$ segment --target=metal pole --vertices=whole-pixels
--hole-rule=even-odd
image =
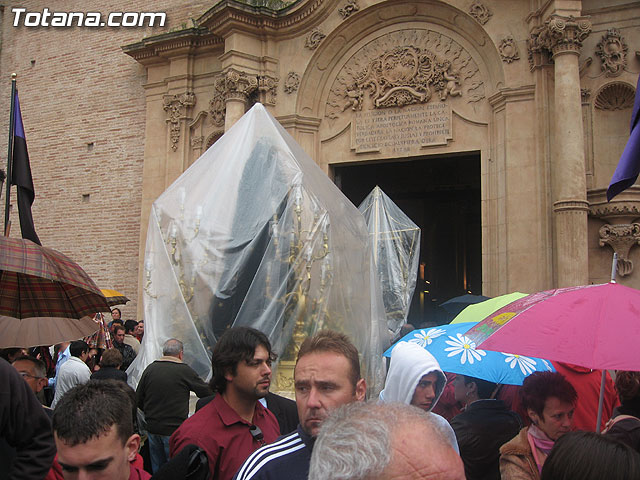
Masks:
[[[596,429],[596,433],[600,433],[601,429],[601,423],[603,411],[604,393],[605,389],[606,375],[606,370],[604,369],[602,370],[600,391],[598,408],[597,419]]]
[[[596,432],[600,434],[601,428],[601,423],[603,411],[603,406],[605,389],[606,377],[607,370],[603,368],[601,376],[601,382],[599,399],[597,417]],[[615,283],[616,273],[617,270],[618,254],[614,253],[612,262],[611,279],[611,283]]]
[[[17,74],[12,72],[11,100],[10,103],[10,115],[9,136],[8,147],[6,181],[5,206],[4,235],[8,237],[9,231],[10,198],[12,173],[13,155],[14,131],[15,120],[14,115],[16,87],[16,80]]]

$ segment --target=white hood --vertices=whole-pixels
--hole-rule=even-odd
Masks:
[[[446,384],[446,378],[437,361],[430,353],[420,346],[414,343],[402,342],[396,345],[391,354],[391,361],[384,388],[379,397],[381,403],[397,402],[406,404],[410,404],[417,386],[421,378],[429,373],[436,372],[438,377],[436,384],[435,398],[431,409],[435,406],[441,395]]]

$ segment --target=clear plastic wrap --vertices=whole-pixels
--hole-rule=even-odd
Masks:
[[[346,333],[358,348],[370,390],[376,394],[382,387],[384,374],[381,354],[389,342],[379,284],[372,277],[374,270],[366,225],[361,214],[262,105],[257,104],[172,184],[153,204],[148,229],[143,278],[145,321],[145,333],[140,354],[128,371],[131,385],[135,385],[145,367],[160,356],[162,343],[168,338],[176,337],[185,343],[185,360],[203,377],[210,375],[210,355],[217,338],[230,326],[251,326],[267,334],[279,358],[271,390],[291,395],[293,391],[292,376],[296,351],[303,339],[323,328],[331,328]]]
[[[369,231],[377,274],[381,287],[388,328],[394,335],[398,334],[401,328],[406,322],[412,298],[416,285],[419,262],[420,244],[420,229],[377,185],[358,207],[365,219]]]

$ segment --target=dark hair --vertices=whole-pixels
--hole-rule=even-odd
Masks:
[[[525,378],[520,392],[522,403],[524,410],[530,409],[539,415],[544,418],[543,413],[546,400],[551,397],[555,397],[564,402],[574,405],[577,399],[577,394],[575,389],[563,375],[557,372],[535,372]]]
[[[88,352],[89,348],[88,344],[85,342],[81,340],[77,340],[71,342],[69,347],[71,356],[78,357],[79,357],[84,353]]]
[[[248,327],[235,327],[227,329],[218,340],[214,348],[212,355],[212,364],[213,374],[210,384],[212,390],[222,393],[225,391],[227,383],[225,376],[228,372],[234,375],[237,373],[237,366],[239,362],[252,360],[254,356],[256,348],[261,345],[266,349],[272,361],[276,358],[275,354],[271,351],[271,345],[266,335],[255,329]]]
[[[640,396],[640,372],[634,371],[619,371],[616,373],[615,388],[620,400],[623,404]]]
[[[111,308],[111,313],[112,313],[117,310],[120,315],[122,314],[121,310],[119,308],[115,307],[112,310]]]
[[[133,332],[138,323],[137,321],[129,319],[124,322],[125,332],[125,333],[129,333]]]
[[[132,408],[123,408],[133,401],[120,384],[127,385],[114,380],[90,380],[88,383],[74,387],[63,396],[56,406],[52,420],[53,431],[63,442],[72,446],[80,444],[104,434],[113,426],[117,427],[118,438],[125,444],[133,432]]]
[[[544,463],[541,474],[541,480],[598,480],[602,479],[615,480],[640,479],[640,455],[629,446],[621,442],[593,432],[576,431],[565,434],[556,441],[550,454]]]
[[[47,379],[46,371],[46,367],[44,363],[40,360],[32,356],[27,355],[23,355],[15,359],[13,363],[20,361],[26,361],[30,362],[33,366],[33,370],[37,375],[38,377]]]
[[[354,388],[361,377],[359,356],[357,349],[346,335],[332,330],[321,330],[312,337],[306,338],[302,344],[298,352],[296,363],[305,355],[317,352],[332,352],[344,356],[350,363],[350,367],[349,377]]]
[[[123,357],[120,351],[115,348],[105,350],[100,359],[100,363],[99,363],[101,367],[118,367],[122,365],[123,361]]]
[[[11,362],[15,360],[15,359],[11,360],[11,358],[22,351],[22,348],[11,347],[11,348],[0,349],[0,357],[3,358],[9,362]]]
[[[463,375],[465,385],[472,383],[476,383],[477,392],[479,399],[489,399],[496,389],[497,388],[497,384],[489,381],[466,375]]]
[[[126,330],[125,327],[121,324],[116,324],[113,329],[114,335],[116,335],[119,330],[123,330],[126,334]]]

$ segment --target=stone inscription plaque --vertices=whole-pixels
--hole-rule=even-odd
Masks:
[[[436,103],[418,104],[397,108],[390,108],[367,110],[354,112],[354,118],[351,131],[351,146],[357,153],[374,152],[405,155],[421,153],[421,149],[428,146],[445,145],[452,137],[452,110],[448,103]]]

